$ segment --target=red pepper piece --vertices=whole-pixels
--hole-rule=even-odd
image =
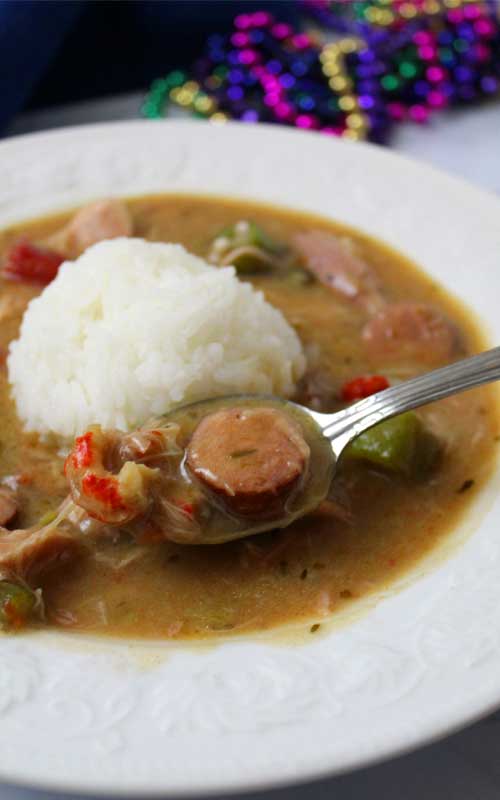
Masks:
[[[6,256],[3,267],[3,275],[7,279],[48,284],[56,277],[60,264],[65,260],[65,256],[55,251],[35,245],[26,240],[21,240],[10,248]]]
[[[195,507],[193,503],[184,501],[180,499],[172,499],[172,501],[179,509],[181,511],[188,516],[192,518],[194,517]]]
[[[186,502],[182,502],[178,504],[181,511],[182,511],[187,515],[191,517],[195,516],[194,515],[194,505],[191,503]]]
[[[360,376],[344,384],[341,391],[341,396],[344,401],[349,402],[365,398],[389,387],[389,382],[384,376],[378,375]]]

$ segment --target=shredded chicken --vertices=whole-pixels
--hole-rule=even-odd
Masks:
[[[63,558],[79,546],[78,541],[71,532],[61,527],[50,525],[40,529],[35,529],[8,531],[4,530],[0,532],[0,580],[23,580],[30,583],[36,575]]]

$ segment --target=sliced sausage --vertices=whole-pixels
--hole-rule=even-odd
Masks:
[[[119,200],[108,199],[95,202],[85,206],[79,210],[66,226],[46,240],[47,245],[71,258],[77,257],[89,247],[98,242],[123,236],[127,237],[132,235],[133,226],[131,216],[125,204]]]
[[[283,513],[285,501],[298,485],[308,465],[310,450],[297,424],[281,411],[271,408],[226,408],[204,418],[195,430],[187,450],[187,466],[205,488],[216,494],[229,510],[240,515],[273,518]]]
[[[460,352],[461,344],[457,329],[440,311],[424,303],[412,302],[401,302],[388,305],[373,317],[365,326],[362,332],[362,338],[366,346],[368,355],[379,362],[414,360],[424,364],[431,364],[445,362]]]
[[[310,272],[323,284],[342,297],[355,303],[368,312],[373,313],[383,306],[384,302],[381,283],[376,273],[357,253],[354,243],[348,237],[339,237],[327,232],[313,230],[296,234],[293,238],[293,245],[301,257],[306,268]]]
[[[0,486],[0,527],[4,527],[12,521],[18,512],[18,503],[16,493],[10,488],[6,486]]]

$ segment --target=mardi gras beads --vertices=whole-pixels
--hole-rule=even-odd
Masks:
[[[355,138],[364,138],[370,124],[358,108],[348,109],[345,93],[333,90],[323,76],[320,49],[312,37],[307,34],[295,31],[290,25],[276,20],[266,12],[256,12],[252,14],[241,14],[235,19],[233,32],[229,36],[214,35],[209,38],[205,54],[193,66],[193,80],[177,71],[154,83],[143,106],[143,113],[152,118],[163,116],[169,103],[175,103],[213,120],[224,117],[249,122],[263,121],[292,124],[299,128],[319,130],[323,132]]]
[[[172,103],[214,123],[234,119],[244,122],[266,122],[286,124],[353,139],[384,141],[393,124],[408,119],[422,124],[438,109],[496,93],[500,84],[500,26],[494,0],[374,0],[361,2],[341,3],[324,0],[303,0],[302,5],[323,27],[343,35],[333,42],[319,31],[299,31],[265,11],[239,14],[235,19],[233,31],[226,35],[216,34],[208,38],[206,50],[188,74],[178,69],[153,83],[141,111],[151,119],[164,116]]]

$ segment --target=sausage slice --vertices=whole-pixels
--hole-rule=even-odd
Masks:
[[[188,447],[186,464],[191,472],[205,488],[216,494],[228,510],[239,515],[270,518],[281,515],[287,499],[298,485],[307,468],[310,451],[298,425],[284,413],[274,408],[236,408],[220,410],[204,418],[195,430]]]
[[[369,356],[379,361],[406,360],[413,360],[426,364],[445,362],[460,352],[460,341],[457,329],[440,311],[424,303],[412,302],[401,302],[388,305],[371,319],[365,326],[361,334]]]

